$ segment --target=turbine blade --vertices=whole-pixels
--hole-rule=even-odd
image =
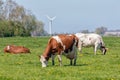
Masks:
[[[57,16],[51,17],[50,18],[47,14],[46,16],[48,19],[53,21],[56,17]]]
[[[55,16],[50,19],[53,20],[57,17]]]
[[[51,19],[47,14],[46,16],[50,21]]]

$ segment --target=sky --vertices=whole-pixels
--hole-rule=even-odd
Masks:
[[[109,30],[115,30],[120,29],[120,0],[12,0],[14,1],[28,10],[32,10],[30,11],[35,15],[38,20],[42,21],[45,25],[44,24],[44,28],[49,34],[49,21],[46,16],[47,15],[51,17],[57,16],[56,17],[54,21],[53,19],[52,29],[52,33],[75,33],[79,32],[83,30],[95,31],[96,28],[103,26],[107,28]]]

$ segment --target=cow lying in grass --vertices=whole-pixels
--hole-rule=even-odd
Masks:
[[[97,34],[93,33],[87,34],[79,33],[74,34],[79,38],[78,48],[81,53],[82,51],[82,47],[92,47],[90,46],[94,47],[94,52],[95,56],[96,54],[97,49],[100,49],[105,56],[107,49],[106,47],[105,49],[105,46],[101,36]]]
[[[27,48],[23,46],[19,46],[11,45],[7,45],[4,49],[4,53],[10,53],[14,54],[25,53],[30,53],[30,50]]]
[[[74,35],[68,35],[60,34],[62,35],[52,36],[49,40],[47,46],[44,52],[40,57],[40,62],[42,63],[42,67],[46,67],[47,65],[47,63],[50,57],[52,58],[52,65],[54,65],[54,61],[55,55],[58,55],[58,59],[60,63],[61,66],[62,64],[62,60],[61,56],[62,54],[65,55],[69,60],[70,58],[70,63],[72,66],[72,60],[74,60],[74,65],[76,65],[77,54],[76,47],[77,49],[78,38]]]

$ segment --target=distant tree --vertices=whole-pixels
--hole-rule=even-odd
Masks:
[[[107,28],[102,26],[97,28],[96,27],[95,33],[102,35],[107,31]]]
[[[6,37],[4,36],[10,37],[14,35],[14,28],[15,27],[11,26],[11,22],[9,21],[0,21],[0,37]]]
[[[40,34],[44,33],[44,25],[42,21],[38,21],[35,16],[34,16],[30,10],[26,10],[23,6],[18,5],[15,1],[11,0],[8,0],[4,1],[0,0],[0,20],[3,20],[0,23],[0,34],[3,36],[30,36],[32,31],[36,32],[35,31]]]
[[[80,32],[85,33],[89,33],[89,30],[83,30]]]
[[[3,4],[4,4],[2,0],[0,0],[0,20],[3,20],[2,12],[3,10]]]

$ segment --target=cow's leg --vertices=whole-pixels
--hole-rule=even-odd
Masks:
[[[70,65],[72,65],[72,59],[70,59]]]
[[[81,54],[82,52],[82,43],[79,39],[78,45],[78,49]]]
[[[79,46],[78,49],[81,54],[82,52],[82,47]]]
[[[62,55],[60,53],[58,56],[58,60],[61,67],[62,65],[62,57],[61,59]]]
[[[76,64],[76,59],[74,59],[74,67]]]
[[[80,52],[81,54],[82,52],[82,51],[81,47],[78,47],[78,49]]]
[[[94,55],[96,55],[97,47],[98,49],[98,44],[96,42],[94,49]]]
[[[75,53],[74,62],[74,67],[76,64],[77,56],[77,52]]]
[[[82,53],[82,49],[80,49],[80,53]]]
[[[96,52],[97,50],[95,46],[94,51],[94,55],[96,55]]]
[[[54,58],[55,60],[55,55],[53,55],[51,56],[52,60],[52,65],[55,65]]]

